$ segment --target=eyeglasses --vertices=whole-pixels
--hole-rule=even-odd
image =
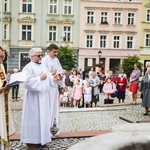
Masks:
[[[5,59],[5,56],[4,55],[0,55],[0,58]]]
[[[38,57],[39,57],[39,58],[43,56],[42,54],[40,55],[33,55]]]

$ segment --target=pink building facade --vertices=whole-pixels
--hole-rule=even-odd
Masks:
[[[112,70],[114,73],[119,70],[122,63],[123,59],[125,59],[127,55],[139,55],[140,51],[140,43],[141,21],[141,16],[142,0],[103,0],[81,0],[81,6],[80,11],[81,9],[80,24],[79,59],[79,66],[82,70],[87,71],[93,66],[97,72],[99,67],[103,69],[106,73],[106,70]],[[99,53],[101,55],[98,55],[98,51]]]

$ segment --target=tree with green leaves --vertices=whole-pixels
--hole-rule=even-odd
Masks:
[[[143,65],[140,61],[140,60],[139,56],[136,55],[132,56],[128,55],[126,59],[125,58],[121,67],[121,68],[125,70],[124,71],[127,75],[127,77],[129,77],[131,73],[134,68],[134,64],[136,63],[137,64],[140,71],[142,72],[142,67]]]
[[[60,45],[59,50],[58,58],[62,66],[62,68],[68,71],[72,70],[72,68],[76,68],[77,64],[77,57],[74,52],[74,50],[69,48],[69,46],[61,46]]]

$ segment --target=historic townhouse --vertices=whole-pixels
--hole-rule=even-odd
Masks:
[[[79,56],[79,64],[81,68],[88,71],[90,67],[95,66],[97,71],[97,65],[105,70],[109,69],[114,71],[118,70],[124,58],[128,55],[135,55],[133,54],[139,55],[140,49],[140,40],[141,24],[142,0],[81,0],[81,7],[80,28],[80,33]]]
[[[144,66],[146,61],[150,61],[150,0],[143,0],[142,9],[142,20],[141,25],[142,23],[141,27],[142,31],[141,29],[142,32],[141,33],[141,49],[140,53],[142,64],[143,62]]]
[[[79,22],[79,0],[1,0],[0,3],[0,43],[8,52],[9,57],[8,58],[8,70],[12,70],[14,68],[22,69],[27,62],[29,62],[28,51],[33,47],[40,47],[45,50],[47,46],[51,43],[55,43],[59,46],[63,46],[68,45],[75,50],[79,49],[78,48]]]

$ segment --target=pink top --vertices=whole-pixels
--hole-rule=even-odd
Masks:
[[[75,85],[73,88],[72,97],[76,100],[80,100],[82,97],[82,86],[78,85]]]
[[[108,99],[115,99],[113,98],[112,98],[110,94],[108,93],[114,93],[116,91],[116,87],[115,83],[111,82],[112,83],[108,83],[106,82],[103,87],[103,91],[105,95],[104,94],[104,99],[110,98]]]

